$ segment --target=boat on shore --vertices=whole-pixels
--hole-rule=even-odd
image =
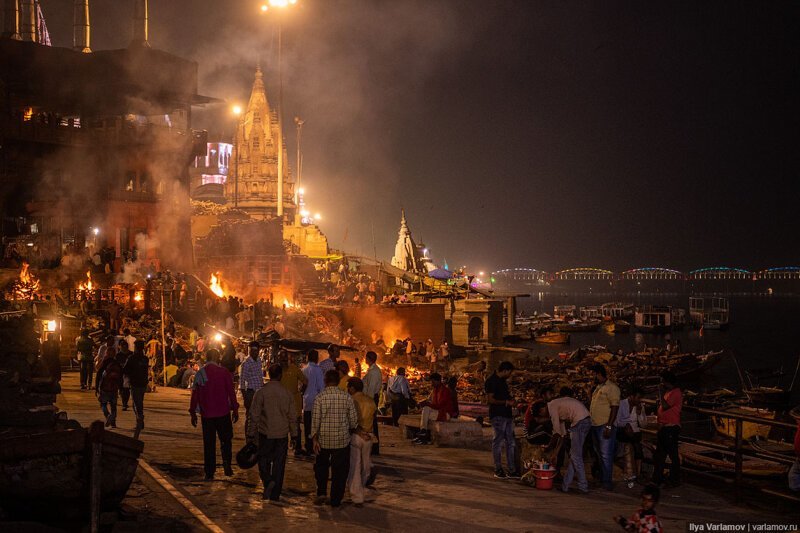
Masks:
[[[538,343],[549,344],[570,344],[570,336],[568,333],[558,332],[547,332],[542,334],[536,335],[532,338]]]
[[[96,422],[88,429],[82,428],[0,438],[0,500],[3,508],[10,516],[22,519],[49,517],[72,519],[82,518],[89,514],[94,451],[99,449],[100,512],[115,510],[119,506],[130,486],[138,466],[138,458],[144,447],[143,441],[103,429],[103,422]]]
[[[683,463],[697,467],[733,474],[735,471],[736,457],[734,453],[691,443],[679,443],[679,454]],[[742,474],[752,477],[768,477],[785,475],[788,466],[776,461],[748,456],[742,456]]]
[[[556,326],[556,329],[560,332],[570,333],[577,332],[593,332],[598,330],[602,323],[600,320],[589,320],[585,321],[577,320],[573,320]]]
[[[766,420],[774,420],[776,416],[776,412],[772,410],[746,406],[732,406],[721,410],[732,414],[745,415],[753,417],[762,418]],[[742,439],[749,440],[756,438],[767,439],[772,428],[768,425],[764,425],[748,421],[742,421]],[[712,421],[716,429],[717,433],[732,438],[736,438],[736,420],[719,415],[712,416]]]

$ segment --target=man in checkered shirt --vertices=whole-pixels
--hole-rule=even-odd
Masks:
[[[337,370],[330,370],[325,375],[325,388],[315,399],[312,412],[311,434],[316,461],[314,468],[317,485],[317,497],[314,503],[318,505],[325,503],[329,474],[331,482],[330,503],[331,507],[339,507],[343,498],[350,466],[350,448],[351,435],[358,427],[358,417],[355,405],[349,394],[338,387],[340,379]]]
[[[249,343],[249,357],[242,364],[240,368],[240,389],[246,410],[245,427],[245,432],[249,443],[250,439],[248,430],[251,423],[250,408],[256,392],[264,386],[264,376],[262,364],[259,358],[260,345],[256,340]]]

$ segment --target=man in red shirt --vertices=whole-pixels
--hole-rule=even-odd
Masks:
[[[657,414],[658,428],[656,449],[653,456],[654,466],[653,482],[660,485],[664,481],[663,472],[666,457],[670,456],[670,485],[677,486],[680,482],[679,437],[681,426],[682,392],[676,385],[677,379],[672,372],[666,371],[661,374],[662,383],[659,389],[658,407]]]
[[[437,421],[445,421],[455,416],[455,410],[451,393],[447,386],[442,383],[441,375],[437,373],[432,373],[429,378],[433,387],[429,398],[419,403],[422,408],[420,430],[413,442],[419,444],[429,444],[431,440],[431,434],[428,428],[429,419],[433,418]]]
[[[224,472],[227,476],[234,475],[231,466],[233,429],[232,424],[238,421],[238,404],[234,390],[232,373],[218,364],[220,354],[216,349],[206,351],[207,364],[196,373],[193,386],[189,411],[191,416],[192,426],[197,427],[197,412],[201,414],[204,451],[204,460],[205,480],[209,481],[213,479],[216,468],[216,437],[219,436]]]

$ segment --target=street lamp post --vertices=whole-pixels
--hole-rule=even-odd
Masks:
[[[296,177],[294,193],[294,202],[297,209],[298,201],[299,189],[301,185],[302,164],[301,145],[302,128],[305,123],[306,122],[299,117],[295,117],[294,121],[297,127],[297,142],[296,171]]]
[[[282,219],[284,212],[283,199],[283,170],[285,164],[283,150],[282,101],[282,25],[280,17],[277,22],[278,32],[278,73],[279,81],[278,104],[278,165],[277,192],[277,216]],[[269,0],[261,6],[262,14],[268,12],[270,8],[279,8],[284,9],[291,5],[296,4],[297,0]]]

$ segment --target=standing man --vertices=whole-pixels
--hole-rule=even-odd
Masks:
[[[198,329],[198,326],[194,326],[192,331],[190,332],[189,337],[189,342],[190,346],[193,351],[197,349],[196,348],[197,342],[200,336]],[[199,286],[198,289],[199,291]]]
[[[437,373],[432,373],[429,378],[432,385],[431,393],[429,398],[419,403],[421,410],[421,419],[420,430],[413,442],[417,444],[427,444],[431,442],[431,434],[428,428],[430,419],[433,418],[437,421],[446,421],[455,415],[455,411],[451,394],[450,389],[442,383],[441,375]]]
[[[597,364],[590,368],[596,385],[591,398],[590,412],[592,421],[592,437],[593,445],[601,466],[601,479],[603,487],[607,490],[613,490],[612,476],[613,472],[613,464],[616,448],[616,430],[615,423],[620,403],[621,396],[619,387],[607,378],[607,372],[603,365]]]
[[[314,467],[317,485],[317,496],[313,504],[321,505],[325,502],[330,471],[331,490],[330,495],[330,505],[335,508],[340,506],[343,498],[350,466],[350,449],[351,433],[355,431],[358,425],[358,417],[355,405],[348,393],[338,388],[339,376],[337,371],[333,370],[326,374],[324,379],[325,389],[317,395],[313,405],[311,434],[313,442],[313,448],[316,458]]]
[[[255,393],[249,412],[251,419],[248,431],[249,440],[258,442],[259,472],[264,488],[262,499],[276,502],[280,501],[288,450],[288,435],[294,436],[297,431],[297,413],[292,394],[281,385],[282,367],[278,364],[273,364],[268,368],[269,381]]]
[[[197,412],[202,416],[202,432],[203,436],[205,481],[212,481],[216,468],[216,438],[219,437],[224,471],[225,475],[232,476],[233,472],[231,466],[233,429],[232,424],[238,421],[238,404],[234,390],[232,374],[218,364],[219,354],[218,350],[210,349],[206,354],[207,362],[194,376],[189,412],[192,426],[197,427]]]
[[[81,390],[90,390],[92,383],[92,376],[94,368],[93,361],[93,348],[94,344],[90,337],[87,329],[82,329],[79,336],[76,340],[76,346],[78,358],[80,365],[80,386]]]
[[[376,408],[373,400],[363,393],[363,383],[361,379],[356,377],[348,378],[347,389],[355,404],[358,417],[358,427],[351,437],[350,446],[350,464],[347,484],[352,499],[356,506],[360,507],[364,501],[364,489],[374,478],[371,474],[371,447],[370,442],[371,438],[370,429]]]
[[[363,391],[366,396],[374,400],[376,407],[379,405],[380,395],[383,383],[383,377],[381,369],[377,364],[377,354],[372,351],[368,351],[364,357],[368,365],[368,369],[363,379],[364,389]],[[377,408],[373,417],[373,430],[374,440],[372,446],[372,455],[379,455],[379,435],[377,417]]]
[[[245,429],[245,433],[249,443],[251,434],[250,427],[253,422],[250,414],[250,410],[253,399],[257,391],[263,387],[264,383],[263,367],[259,358],[260,344],[256,341],[251,341],[249,345],[249,357],[242,364],[240,368],[240,389],[246,410]]]
[[[670,456],[670,485],[677,487],[680,483],[680,473],[679,438],[681,426],[682,392],[677,386],[677,378],[672,372],[666,371],[661,374],[661,385],[659,389],[657,416],[658,428],[656,449],[653,455],[654,471],[652,481],[658,485],[662,484],[664,480],[663,472],[666,456]]]
[[[320,362],[319,365],[324,375],[327,371],[337,369],[338,359],[340,355],[340,351],[338,345],[330,344],[327,349],[329,356],[328,358]]]
[[[128,359],[126,364],[123,368],[123,375],[127,378],[130,385],[130,392],[132,399],[134,412],[136,417],[136,427],[140,430],[144,428],[144,421],[143,404],[144,396],[148,386],[149,378],[149,360],[144,351],[145,344],[143,340],[136,340],[133,353]]]
[[[495,477],[500,479],[509,478],[518,479],[520,475],[516,467],[516,452],[513,415],[512,409],[514,402],[510,393],[507,380],[515,370],[512,363],[508,361],[503,361],[492,375],[485,381],[485,390],[489,407],[489,415],[493,432],[492,450],[495,467]],[[503,470],[501,456],[503,446],[505,448],[508,473]]]
[[[307,357],[307,364],[303,371],[307,384],[303,396],[303,417],[305,438],[306,454],[313,455],[313,448],[311,440],[312,413],[315,400],[318,394],[323,390],[325,386],[323,373],[317,363],[319,356],[317,350],[310,350]]]
[[[547,405],[549,415],[553,425],[553,436],[547,450],[551,451],[550,461],[553,465],[557,464],[559,452],[567,433],[567,427],[565,423],[569,423],[570,451],[569,465],[562,481],[562,492],[568,492],[572,481],[576,474],[578,479],[578,490],[583,493],[588,493],[588,483],[586,478],[583,457],[583,449],[585,440],[591,429],[591,416],[584,404],[572,397],[564,396],[550,401]]]
[[[406,377],[406,369],[401,367],[396,370],[395,376],[389,376],[387,384],[387,391],[391,404],[393,426],[398,427],[400,415],[408,414],[408,406],[411,400],[410,390],[408,381]]]
[[[292,396],[296,411],[295,415],[297,422],[295,425],[295,431],[292,435],[295,457],[305,456],[305,452],[302,448],[301,443],[301,428],[303,417],[303,402],[300,390],[308,384],[307,380],[304,374],[290,358],[288,352],[284,350],[279,353],[278,358],[282,368],[282,376],[280,382]]]
[[[133,352],[135,348],[135,344],[136,338],[131,334],[130,330],[126,328],[123,332],[124,338],[128,345],[129,352]]]

